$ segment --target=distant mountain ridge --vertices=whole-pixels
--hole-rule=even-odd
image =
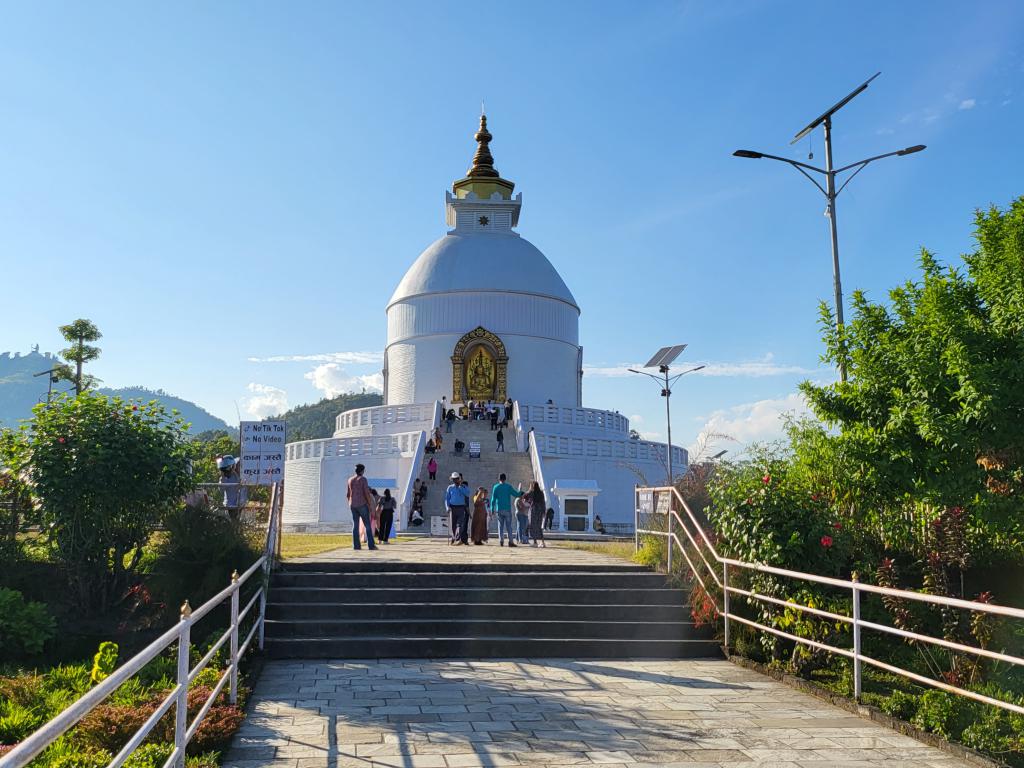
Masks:
[[[49,383],[47,376],[34,376],[51,368],[62,361],[55,355],[34,350],[26,355],[15,352],[0,352],[0,427],[16,428],[22,420],[30,418],[32,409],[38,402],[45,402]],[[160,389],[155,390],[140,386],[120,388],[100,388],[99,393],[120,397],[124,399],[157,400],[167,408],[178,410],[182,418],[191,425],[190,432],[196,434],[210,430],[233,430],[225,421],[213,415],[195,403],[172,395]],[[54,393],[70,391],[71,386],[66,380],[53,385]]]

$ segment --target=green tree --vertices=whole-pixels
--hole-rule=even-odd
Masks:
[[[44,535],[81,605],[104,610],[121,594],[142,559],[144,545],[161,517],[175,506],[190,486],[189,461],[191,450],[182,420],[167,413],[157,401],[140,404],[87,392],[73,398],[62,396],[47,406],[36,406],[33,417],[14,438],[1,443],[0,461],[22,476],[27,477],[38,504]]]
[[[94,377],[83,376],[83,364],[99,358],[101,349],[86,343],[99,340],[102,335],[96,326],[89,320],[80,318],[68,325],[61,326],[59,329],[65,340],[72,345],[60,351],[60,355],[66,360],[75,363],[75,369],[73,373],[68,365],[58,367],[58,374],[63,378],[74,382],[76,395],[80,394],[95,382]]]
[[[926,250],[920,256],[921,277],[889,292],[890,304],[872,302],[860,291],[853,293],[853,319],[838,336],[830,312],[823,305],[822,316],[827,362],[835,362],[844,355],[850,375],[850,382],[821,386],[806,382],[801,387],[818,417],[836,431],[830,450],[858,475],[836,479],[837,484],[856,484],[891,516],[908,515],[923,524],[937,518],[945,508],[967,508],[972,531],[1004,547],[1021,547],[1023,529],[1021,499],[1024,492],[1024,201],[1021,197],[1004,212],[994,208],[976,214],[977,251],[964,256],[965,268],[944,267]]]

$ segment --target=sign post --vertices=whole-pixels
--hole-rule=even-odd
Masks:
[[[270,485],[283,480],[286,434],[286,426],[284,421],[241,421],[240,426],[241,448],[241,465],[240,480],[243,485]]]

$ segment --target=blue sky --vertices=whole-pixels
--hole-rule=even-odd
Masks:
[[[844,286],[881,299],[889,287],[913,275],[919,246],[953,262],[971,246],[972,210],[1020,196],[1024,154],[1024,4],[996,1],[869,3],[686,2],[342,3],[8,4],[0,32],[0,287],[0,349],[59,348],[58,325],[84,315],[103,330],[103,356],[92,368],[109,386],[143,383],[195,400],[226,420],[302,403],[372,379],[385,338],[384,304],[420,250],[444,233],[443,190],[468,167],[480,100],[486,100],[497,168],[524,194],[520,231],[555,263],[582,307],[581,336],[587,365],[585,404],[633,414],[642,433],[664,437],[663,403],[652,382],[621,373],[665,343],[689,343],[683,362],[710,364],[706,372],[684,378],[673,397],[675,441],[689,446],[705,425],[747,441],[773,435],[779,411],[799,406],[794,387],[802,379],[829,380],[831,372],[821,368],[816,302],[832,296],[828,229],[819,192],[782,164],[731,158],[739,146],[806,160],[808,141],[791,148],[787,141],[805,123],[876,70],[884,74],[835,119],[837,164],[922,142],[926,153],[873,164],[841,195],[838,211]],[[822,160],[820,131],[809,147]]]

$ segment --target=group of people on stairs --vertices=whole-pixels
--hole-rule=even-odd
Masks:
[[[449,530],[449,544],[454,545],[483,545],[489,540],[489,524],[492,518],[497,520],[499,545],[505,547],[507,538],[509,547],[530,543],[534,546],[546,547],[543,532],[548,512],[553,519],[553,510],[547,507],[545,494],[536,480],[532,482],[529,490],[524,492],[521,483],[517,489],[507,482],[507,477],[503,472],[489,492],[484,486],[479,486],[474,495],[470,490],[468,482],[457,472],[452,472],[450,484],[445,493],[445,507],[448,514]],[[518,532],[513,526],[513,506],[518,524]]]

